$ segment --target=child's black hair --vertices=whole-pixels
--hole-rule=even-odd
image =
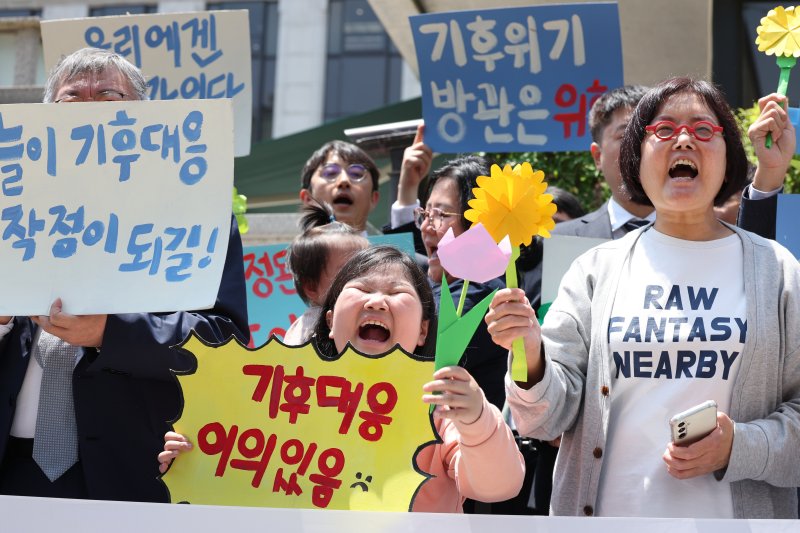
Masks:
[[[349,225],[335,220],[332,208],[328,204],[312,203],[303,208],[303,215],[300,222],[302,233],[294,239],[290,247],[288,257],[289,268],[293,275],[296,290],[303,301],[307,304],[311,304],[306,289],[314,288],[324,273],[332,248],[342,248],[354,250],[367,247],[369,242]]]
[[[333,358],[338,354],[334,341],[329,337],[330,331],[326,317],[327,311],[332,311],[338,298],[346,284],[355,279],[359,278],[376,269],[383,269],[394,264],[401,265],[409,282],[413,285],[422,306],[422,320],[429,320],[428,333],[425,343],[414,350],[415,354],[432,357],[434,355],[436,338],[436,311],[431,287],[427,276],[410,256],[394,247],[386,245],[378,245],[358,252],[343,266],[333,281],[322,306],[322,310],[314,330],[314,336],[320,355]]]

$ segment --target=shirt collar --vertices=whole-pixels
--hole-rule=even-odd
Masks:
[[[612,232],[616,231],[626,223],[632,219],[639,219],[641,218],[630,213],[611,197],[608,202],[608,211]],[[642,219],[652,222],[655,220],[656,216],[655,210]]]

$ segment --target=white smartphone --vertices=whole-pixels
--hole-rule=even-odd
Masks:
[[[713,431],[717,425],[717,405],[715,401],[709,400],[677,414],[670,419],[670,424],[673,443],[682,446],[687,446],[703,438]]]

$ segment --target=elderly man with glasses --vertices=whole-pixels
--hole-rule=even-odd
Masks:
[[[48,316],[0,317],[0,398],[0,494],[96,499],[167,502],[167,492],[158,478],[157,456],[163,447],[163,436],[178,414],[182,395],[170,369],[187,370],[191,365],[184,354],[169,347],[181,343],[192,329],[207,342],[218,343],[235,335],[243,344],[249,340],[241,240],[232,216],[229,245],[215,307],[203,311],[74,316],[63,312],[61,299],[55,299]],[[146,99],[146,81],[140,70],[118,55],[105,50],[86,48],[65,57],[49,75],[44,99],[45,103],[98,102]],[[52,406],[52,393],[44,394],[48,372],[43,370],[53,358],[67,360],[61,409],[55,414]]]

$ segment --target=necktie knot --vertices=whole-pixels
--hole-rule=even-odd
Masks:
[[[650,223],[648,220],[639,219],[633,218],[626,222],[623,226],[626,233],[627,233],[642,227]]]

